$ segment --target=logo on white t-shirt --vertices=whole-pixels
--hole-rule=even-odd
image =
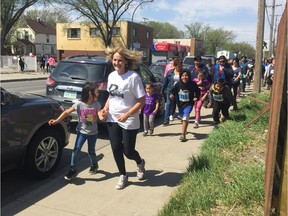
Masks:
[[[111,84],[109,88],[109,92],[111,96],[115,96],[119,97],[124,98],[124,96],[123,91],[117,89],[119,88],[118,85],[112,84]]]

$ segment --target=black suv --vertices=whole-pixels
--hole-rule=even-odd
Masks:
[[[65,108],[70,108],[75,101],[80,99],[83,85],[86,81],[97,82],[99,86],[99,95],[98,100],[103,108],[109,95],[107,88],[108,75],[114,70],[111,61],[107,61],[104,56],[100,57],[95,55],[80,55],[78,56],[72,56],[62,60],[58,63],[56,67],[51,74],[47,79],[46,95],[61,102]],[[153,74],[144,64],[140,64],[137,71],[142,78],[144,84],[149,82],[154,84],[154,88],[156,92],[160,94],[162,87],[162,83],[157,82]],[[163,114],[165,107],[165,100],[161,96],[160,107],[158,114]],[[75,120],[78,118],[75,112],[70,116]]]
[[[62,153],[62,149],[68,144],[70,135],[69,130],[69,118],[66,118],[58,124],[54,126],[49,126],[48,121],[53,118],[57,118],[64,110],[63,106],[59,102],[44,96],[32,94],[26,94],[14,92],[9,92],[2,88],[1,89],[1,172],[17,167],[24,168],[27,174],[29,174],[33,177],[40,179],[50,176],[55,170],[60,161]]]

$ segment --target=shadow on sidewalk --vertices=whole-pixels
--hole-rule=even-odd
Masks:
[[[164,186],[173,187],[177,186],[180,180],[182,173],[165,172],[158,170],[147,170],[146,173],[146,177],[147,178],[142,181],[138,180],[132,181],[130,179],[127,187],[129,187],[129,185],[133,185],[149,187],[155,187]],[[119,174],[118,172],[114,173],[111,173],[103,170],[99,170],[96,175],[92,175],[94,176],[90,178],[83,178],[77,177],[69,182],[68,183],[77,185],[81,185],[85,184],[86,181],[96,181],[94,182],[104,181],[108,179],[115,178],[115,176],[118,180]],[[128,177],[136,177],[136,172],[127,172]]]

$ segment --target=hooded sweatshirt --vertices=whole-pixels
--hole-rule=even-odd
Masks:
[[[189,80],[187,83],[185,83],[180,80],[174,85],[170,92],[170,94],[173,94],[175,98],[176,96],[177,98],[177,104],[179,108],[182,108],[188,105],[194,105],[194,101],[192,100],[196,97],[198,101],[200,97],[200,90],[195,82],[190,79]]]
[[[236,105],[236,101],[232,94],[230,89],[229,87],[225,85],[223,89],[219,91],[215,89],[215,85],[217,84],[214,84],[211,89],[210,94],[211,98],[215,101],[222,103],[229,103],[233,105],[233,106]]]

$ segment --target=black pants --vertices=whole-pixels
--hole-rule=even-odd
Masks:
[[[121,128],[117,123],[114,123],[108,122],[107,125],[112,150],[115,162],[116,162],[120,175],[126,175],[126,172],[124,156],[125,155],[128,159],[133,160],[138,164],[142,162],[139,154],[135,149],[136,142],[136,138],[138,131],[138,129],[133,130],[129,130]]]
[[[224,103],[213,100],[213,110],[212,114],[214,122],[219,122],[219,118],[220,110],[222,114],[225,118],[226,120],[229,116],[229,111],[230,103]]]
[[[21,72],[25,71],[24,70],[24,64],[25,63],[21,64],[20,65]]]
[[[235,99],[237,98],[238,90],[240,83],[241,82],[236,82],[238,83],[234,83],[233,86],[233,95]]]

